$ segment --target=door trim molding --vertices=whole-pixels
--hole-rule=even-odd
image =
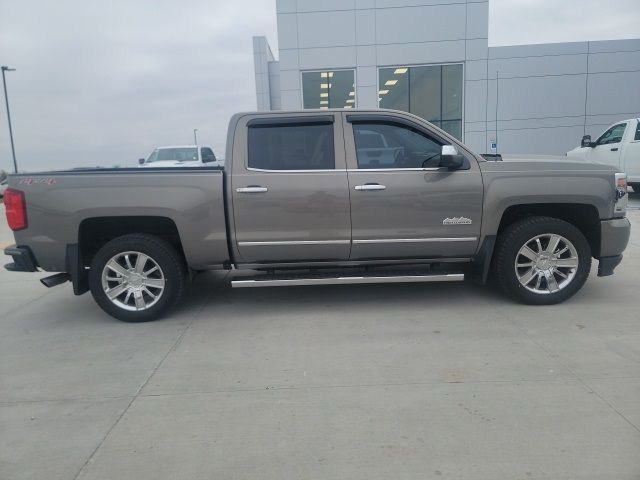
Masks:
[[[350,240],[315,240],[313,241],[242,241],[238,242],[238,246],[280,246],[303,245],[338,245],[351,244]]]
[[[353,244],[375,244],[398,243],[419,243],[442,242],[470,242],[477,241],[478,237],[436,237],[434,238],[407,238],[385,239],[357,239],[353,240]]]

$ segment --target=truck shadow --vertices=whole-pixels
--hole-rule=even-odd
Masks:
[[[474,308],[484,306],[494,308],[498,304],[513,303],[492,285],[479,285],[471,281],[438,283],[370,284],[248,288],[234,289],[230,283],[233,277],[216,272],[207,272],[198,275],[188,289],[180,310],[192,310],[205,302],[204,314],[210,311],[243,310],[247,313],[263,312],[272,315],[280,312],[290,314],[297,309],[301,315],[310,310],[341,309],[345,311],[359,309],[370,311],[377,308],[387,308],[391,305],[400,308],[408,306],[436,309],[446,309],[463,305]]]

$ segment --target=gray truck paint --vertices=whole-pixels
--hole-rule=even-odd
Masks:
[[[78,243],[78,233],[83,220],[102,217],[143,216],[163,216],[175,222],[188,265],[194,269],[224,268],[233,262],[238,268],[284,265],[309,266],[326,263],[340,265],[362,262],[378,263],[421,260],[470,260],[480,252],[484,240],[496,235],[504,210],[513,205],[544,203],[585,204],[596,208],[600,219],[608,221],[614,217],[614,167],[567,161],[535,160],[485,161],[452,137],[416,116],[402,112],[379,110],[364,111],[326,110],[312,111],[249,113],[233,115],[229,127],[226,153],[228,161],[223,171],[208,168],[159,170],[147,169],[102,170],[11,175],[9,185],[26,193],[29,228],[15,233],[17,246],[29,246],[42,270],[65,271],[65,246]],[[357,170],[353,133],[347,115],[384,115],[411,122],[456,147],[468,160],[469,168],[453,171],[441,169],[417,169]],[[312,117],[320,115],[333,115],[336,169],[328,171],[260,171],[247,168],[247,122],[255,118]],[[628,223],[626,219],[602,229],[603,252],[610,256],[620,254],[628,241]],[[384,185],[386,190],[362,191],[354,187],[369,183]],[[268,190],[251,195],[237,190],[257,186]]]

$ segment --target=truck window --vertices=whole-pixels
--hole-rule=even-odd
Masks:
[[[622,123],[613,126],[603,133],[599,139],[597,140],[596,145],[603,145],[621,142],[626,128],[626,123]]]
[[[404,168],[434,168],[439,166],[442,143],[420,131],[404,125],[378,122],[379,123],[353,123],[358,169],[372,169],[387,168],[391,169]]]
[[[326,170],[335,168],[335,160],[332,124],[309,124],[305,125],[264,125],[250,126],[248,130],[248,167],[263,170]]]
[[[201,147],[201,154],[202,162],[204,163],[211,162],[215,162],[216,158],[212,149],[208,147]]]
[[[637,126],[634,138],[634,140],[640,140],[640,120],[637,121]]]

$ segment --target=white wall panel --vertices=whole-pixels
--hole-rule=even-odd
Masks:
[[[358,9],[372,9],[376,7],[376,0],[355,0],[355,8]]]
[[[443,63],[464,61],[465,57],[465,40],[423,43],[398,44],[390,45],[379,45],[377,48],[377,60],[379,66],[414,64]]]
[[[349,47],[315,48],[303,49],[300,53],[300,67],[302,70],[331,68],[353,68],[356,64],[356,49],[354,45]]]
[[[301,13],[297,14],[298,22],[298,42],[300,48],[326,47],[339,46],[349,46],[355,44],[355,10],[348,10],[346,11],[340,11]]]
[[[279,49],[297,48],[298,44],[297,29],[298,29],[297,18],[297,14],[287,13],[277,14],[278,36]]]
[[[531,118],[582,115],[584,111],[585,79],[583,74],[582,76],[571,76],[510,79],[503,79],[499,80],[498,97],[499,101],[498,114],[498,119]],[[496,79],[489,79],[489,92],[490,104],[489,117],[494,118]]]
[[[375,44],[375,10],[359,10],[355,12],[356,44],[359,45],[371,45]]]
[[[357,108],[378,108],[378,94],[376,86],[358,86],[356,92],[357,97],[356,102]]]
[[[465,90],[464,94],[465,104],[464,120],[468,122],[485,121],[486,116],[487,94],[487,80],[481,80],[479,81],[465,81]]]
[[[276,13],[296,13],[296,0],[276,0]]]
[[[293,110],[302,108],[301,91],[299,90],[281,90],[281,105],[283,110]]]
[[[489,11],[488,2],[483,2],[481,3],[468,3],[466,7],[467,8],[466,27],[466,38],[488,38],[488,19]]]
[[[442,5],[400,8],[376,9],[376,41],[380,44],[450,40],[465,39],[465,4],[453,4],[451,5]]]
[[[621,113],[640,112],[640,72],[621,72],[617,73],[612,73],[590,74],[588,83],[587,114],[604,114],[620,112]]]
[[[327,11],[346,10],[353,10],[355,7],[355,0],[297,0],[297,12],[304,12]]]
[[[358,67],[356,73],[356,79],[357,85],[362,86],[377,86],[377,81],[378,71],[375,66],[367,66],[363,67]]]
[[[470,60],[483,59],[488,58],[488,43],[487,39],[473,39],[466,41],[466,59]]]
[[[605,41],[599,41],[589,42],[589,49],[590,53],[612,52],[640,50],[640,38],[636,39],[617,40]]]
[[[636,51],[628,52],[621,52],[599,53],[589,55],[589,73],[610,72],[640,70],[640,50]]]
[[[567,55],[515,58],[493,60],[489,60],[488,69],[490,78],[495,77],[495,71],[499,72],[500,77],[519,77],[569,74],[584,74],[587,70],[587,54],[581,54],[579,55]]]
[[[299,69],[299,63],[298,58],[299,54],[298,49],[289,49],[287,50],[280,50],[279,54],[279,58],[280,66],[281,70]]]
[[[528,57],[554,55],[576,54],[587,53],[587,42],[573,42],[569,43],[553,43],[547,44],[525,45],[506,46],[494,47],[489,48],[489,58],[499,58]]]
[[[370,46],[358,46],[356,51],[357,53],[357,65],[369,66],[373,66],[377,65],[376,56],[376,47],[372,45]]]
[[[280,70],[280,81],[281,89],[285,90],[289,90],[300,89],[300,72],[297,70]]]

